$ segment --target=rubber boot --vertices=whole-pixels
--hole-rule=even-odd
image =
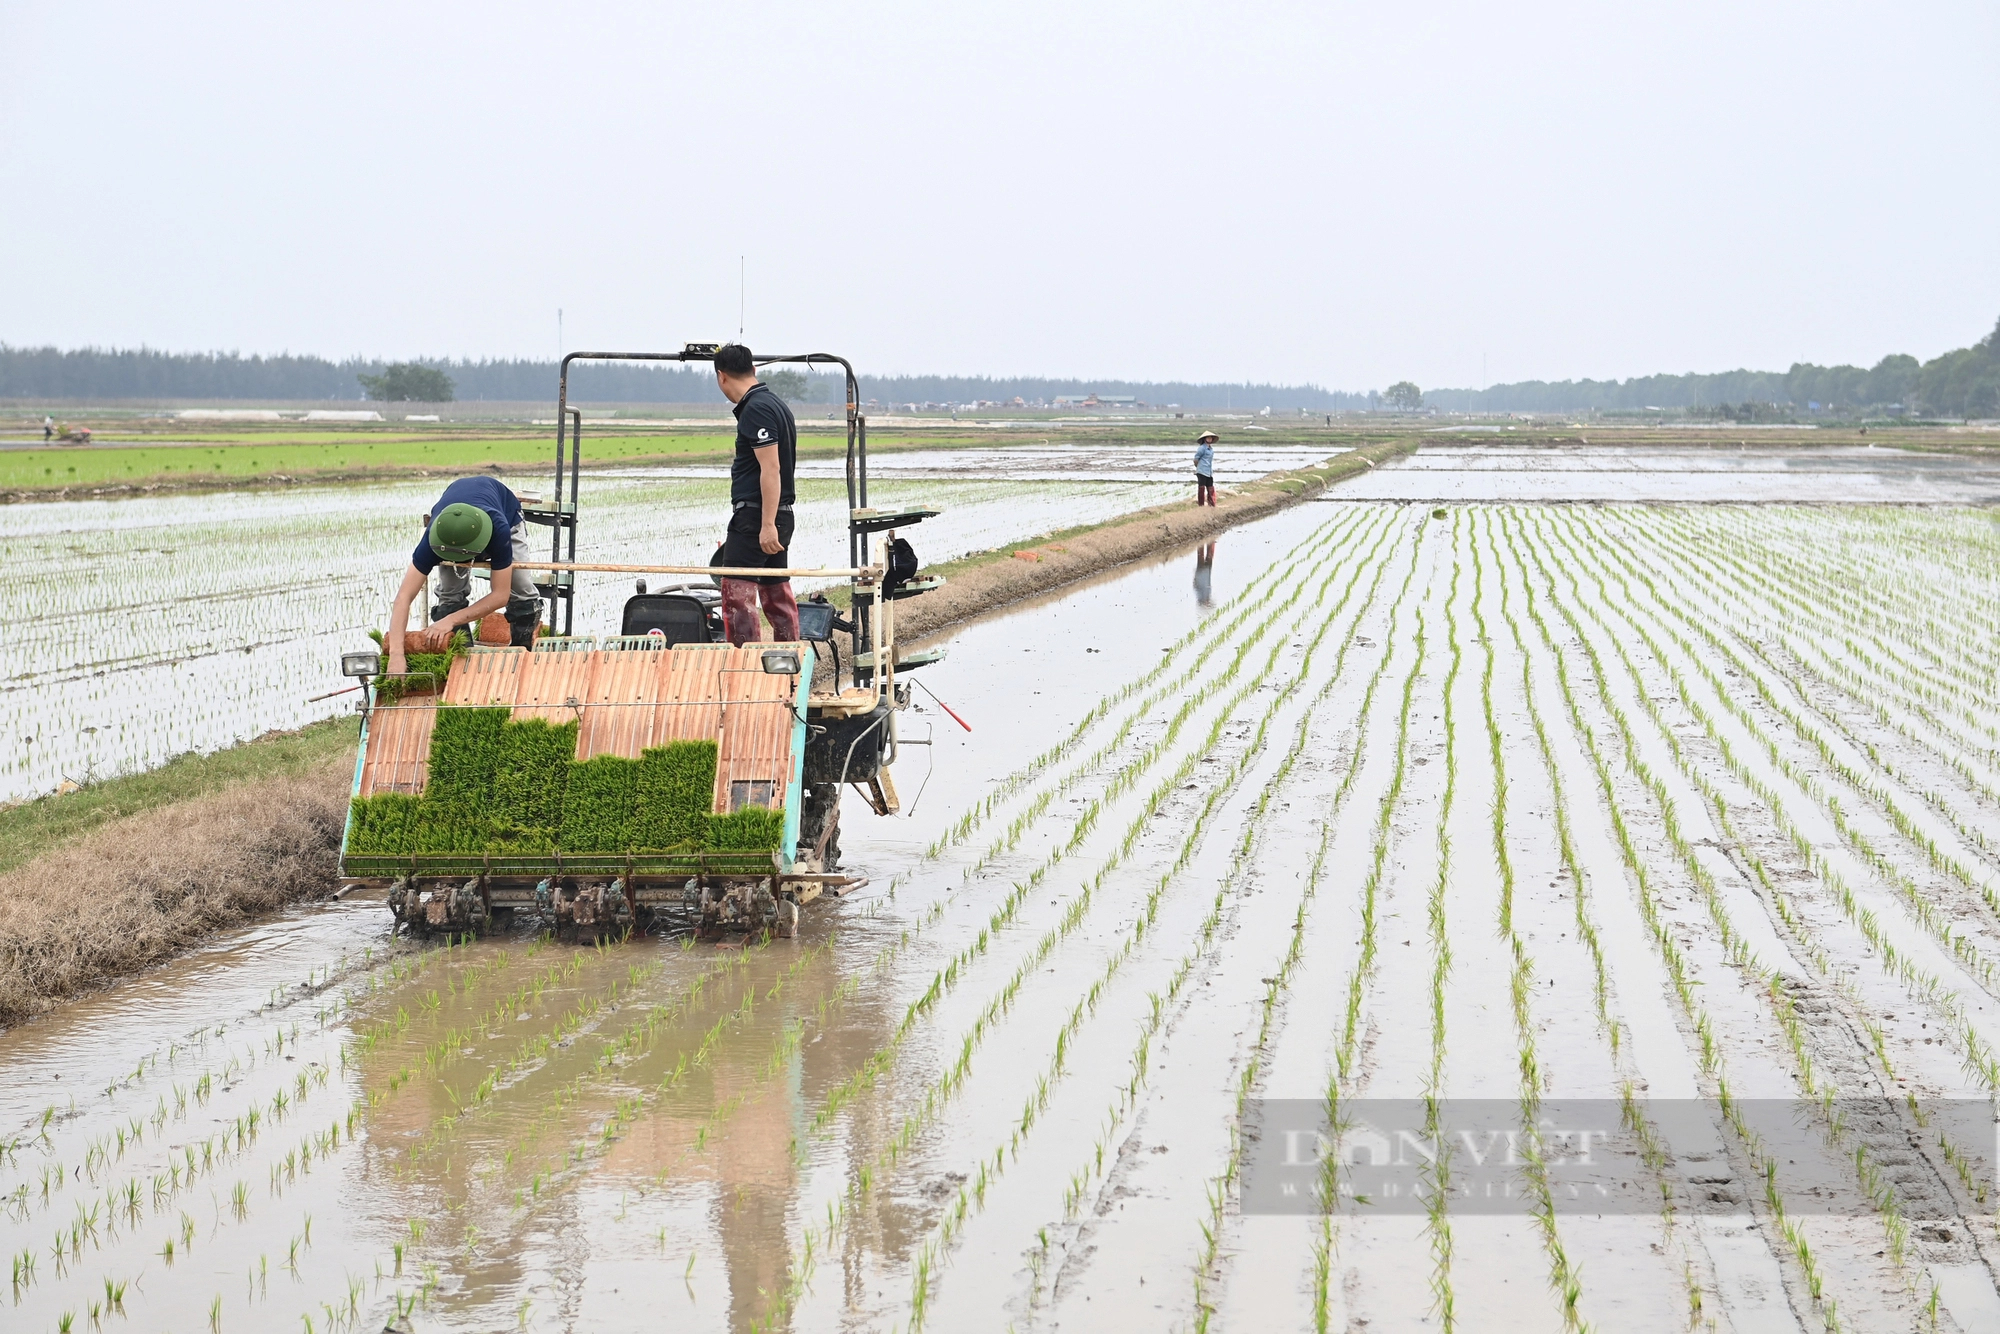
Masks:
[[[510,597],[506,607],[505,616],[510,628],[510,642],[513,647],[532,648],[541,613],[541,600],[537,598]]]
[[[791,642],[799,640],[799,622],[797,604],[789,581],[759,585],[759,593],[765,617],[771,625],[774,640],[778,642]]]
[[[761,628],[758,616],[759,586],[754,580],[733,578],[720,579],[722,598],[722,609],[728,642],[736,646],[761,641]]]

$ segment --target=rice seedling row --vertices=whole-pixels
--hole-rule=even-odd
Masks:
[[[1171,794],[1206,760],[1241,703],[1262,687],[1286,645],[1281,635],[1259,668],[1215,713],[1207,736],[1189,748],[1176,769],[1152,787],[1116,844],[1103,854],[1096,873],[1062,904],[1063,911],[972,1023],[957,1049],[959,1063],[933,1084],[919,1110],[906,1119],[878,1156],[883,1169],[891,1168],[969,1073],[971,1057],[996,1023],[1013,1009],[1025,982],[1063,940],[1082,927],[1103,886],[1134,849],[1147,825]],[[1231,680],[1274,620],[1268,620],[1242,644],[1224,673],[1187,698],[1164,734],[1140,756],[1145,766],[1171,746],[1181,727],[1208,696]],[[1145,933],[1159,900],[1155,893],[1118,945],[1107,946],[1108,967],[1115,970]],[[829,1203],[829,1233],[837,1231],[851,1202],[867,1194],[876,1174],[871,1164],[837,1204]],[[1038,1080],[1013,1139],[1032,1129],[1052,1086],[1046,1074]],[[1115,776],[1106,791],[1113,796],[1132,787],[1143,765],[1136,760]],[[1303,614],[1308,617],[1325,599],[1339,570],[1329,566],[1317,584],[1318,594]],[[1014,888],[1016,896],[1037,884],[1054,862],[1046,860]],[[1066,1025],[1078,1023],[1096,1004],[1087,996],[1070,1009]],[[1080,818],[1066,847],[1073,849],[1084,841],[1092,825]],[[831,1238],[814,1233],[803,1242],[807,1253],[823,1252]],[[1359,567],[1348,578],[1340,606],[1352,595]],[[931,1263],[920,1256],[919,1277],[928,1285]],[[795,1277],[791,1289],[802,1290],[809,1273]],[[1193,847],[1192,836],[1182,844],[1182,857]],[[1059,1036],[1057,1061],[1069,1039]],[[1171,870],[1156,885],[1163,893]],[[1042,1007],[1060,1009],[1045,996]],[[1333,622],[1321,622],[1320,635]],[[1286,605],[1299,601],[1297,590]]]
[[[1351,574],[1339,603],[1325,615],[1251,733],[1237,740],[1229,770],[1210,788],[1172,859],[1147,878],[1144,904],[1135,923],[1061,1021],[1052,1055],[1035,1083],[1035,1095],[1002,1133],[932,1231],[911,1282],[926,1282],[926,1307],[963,1232],[987,1208],[989,1191],[999,1188],[1010,1197],[983,1232],[1007,1253],[1006,1233],[1020,1231],[1022,1213],[1048,1194],[1065,1151],[1082,1153],[1060,1177],[1064,1184],[1061,1222],[1036,1229],[1027,1250],[1051,1277],[1062,1272],[1066,1257],[1087,1248],[1093,1208],[1113,1166],[1125,1162],[1142,1098],[1157,1104],[1166,1094],[1149,1090],[1156,1051],[1164,1053],[1185,1016],[1193,984],[1209,985],[1218,936],[1239,933],[1237,898],[1244,873],[1306,743],[1305,713],[1297,717],[1294,739],[1270,771],[1243,790],[1245,830],[1227,854],[1213,898],[1184,899],[1163,918],[1161,901],[1182,879],[1203,877],[1190,869],[1218,812],[1259,763],[1266,735],[1294,724],[1292,698],[1309,678],[1315,656],[1351,602],[1360,569]],[[1378,563],[1363,601],[1345,625],[1330,678],[1313,699],[1320,699],[1343,676],[1346,654],[1374,604],[1387,566]],[[1185,1155],[1221,1159],[1221,1177],[1208,1183],[1204,1203],[1211,1217],[1229,1190],[1236,1143],[1232,1132],[1215,1151],[1185,1141],[1177,1146]],[[984,1309],[984,1265],[969,1271],[955,1266],[949,1309]],[[1176,920],[1191,935],[1178,957],[1156,950],[1133,961],[1151,933],[1172,928]],[[1138,1025],[1138,1037],[1121,1060],[1115,1035],[1121,1014]],[[1094,1124],[1083,1110],[1101,1097],[1109,1103]],[[1205,1245],[1213,1241],[1216,1227],[1196,1219]],[[1197,1285],[1214,1256],[1195,1257]],[[1192,1182],[1185,1156],[1175,1166],[1179,1181]],[[1144,972],[1111,988],[1129,964]],[[1099,892],[1113,867],[1107,864],[1092,884]],[[1086,1082],[1065,1095],[1065,1080],[1074,1075]],[[1121,1084],[1108,1073],[1127,1071]]]

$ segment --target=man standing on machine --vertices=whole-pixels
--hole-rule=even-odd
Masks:
[[[784,569],[788,564],[788,549],[793,530],[794,478],[797,432],[794,415],[779,395],[758,379],[750,350],[741,344],[726,344],[715,352],[714,363],[718,387],[733,404],[738,426],[731,476],[732,511],[718,565],[726,567]],[[726,636],[733,645],[760,642],[759,600],[778,642],[798,639],[798,608],[787,576],[750,578],[724,577],[720,579]]]
[[[442,651],[455,629],[504,608],[512,645],[530,648],[541,609],[531,570],[520,564],[530,559],[520,501],[510,489],[489,476],[462,478],[449,484],[432,508],[425,536],[417,545],[393,603],[385,639],[390,675],[406,671],[406,642],[413,651]],[[410,608],[431,572],[442,566],[430,628],[405,635]],[[474,561],[488,561],[492,571],[492,591],[475,604],[470,602],[471,574],[467,566]]]

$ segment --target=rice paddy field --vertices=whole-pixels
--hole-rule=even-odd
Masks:
[[[425,481],[19,505],[0,508],[0,555],[15,573],[0,598],[10,623],[27,629],[12,640],[0,693],[0,801],[35,796],[69,780],[82,783],[352,710],[352,698],[312,699],[351,684],[338,675],[339,653],[367,647],[366,630],[379,628],[440,482]],[[1187,492],[1155,480],[1033,479],[1003,476],[918,476],[880,482],[870,493],[877,504],[924,503],[951,513],[951,524],[914,535],[924,560],[934,562],[1121,515]],[[706,563],[727,516],[726,481],[655,473],[586,479],[579,558],[606,563]],[[845,563],[844,488],[838,481],[802,479],[793,552],[807,563]],[[615,630],[629,577],[581,576],[576,622],[579,632]],[[528,492],[546,490],[546,476],[507,479]]]
[[[134,485],[147,482],[201,484],[283,475],[383,469],[432,469],[445,476],[495,465],[536,469],[553,463],[553,440],[538,433],[467,439],[439,433],[355,432],[329,439],[331,432],[261,433],[254,436],[151,443],[136,442],[75,447],[0,447],[0,490]],[[595,435],[587,440],[592,461],[691,454],[726,455],[734,436],[722,434]]]
[[[811,909],[798,939],[721,947],[663,936],[579,949],[528,932],[448,944],[393,937],[379,901],[305,908],[0,1037],[0,1248],[12,1257],[9,1329],[575,1330],[661,1326],[722,1330],[1980,1330],[2000,1328],[1993,1105],[2000,1068],[1999,534],[1990,511],[1957,505],[1402,503],[1340,493],[964,632],[926,682],[972,723],[967,733],[926,707],[905,731],[936,743],[897,774],[911,812],[884,822],[851,805],[844,840],[867,889]],[[1386,1178],[1358,1131],[1386,1125],[1411,1170]]]

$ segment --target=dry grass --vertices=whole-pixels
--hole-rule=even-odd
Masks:
[[[155,769],[101,780],[75,792],[48,795],[13,805],[0,805],[0,872],[8,871],[92,831],[139,813],[256,782],[305,775],[338,756],[351,767],[359,736],[358,719],[351,714],[290,731],[277,731],[213,753],[179,755]]]
[[[329,760],[297,777],[268,779],[121,819],[0,875],[0,1023],[27,1017],[98,984],[151,966],[217,930],[298,901],[325,896],[337,888],[337,859],[352,768],[351,759]]]

